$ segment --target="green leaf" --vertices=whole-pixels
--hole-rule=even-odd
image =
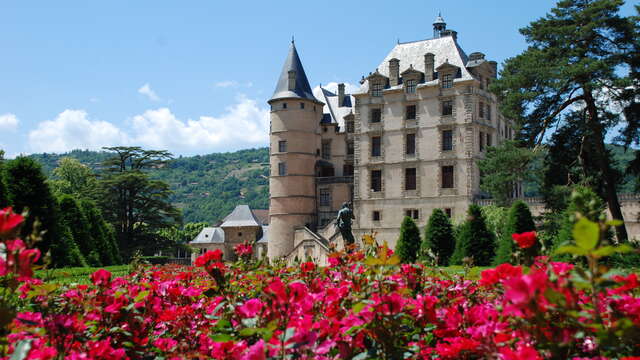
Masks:
[[[623,224],[624,222],[620,220],[616,219],[611,219],[613,220],[609,220],[604,224],[611,226],[619,226]]]
[[[241,330],[240,329],[239,335],[243,337],[247,337],[255,335],[255,334],[260,332],[263,329],[255,328],[245,328]]]
[[[361,302],[360,302],[353,305],[352,309],[355,314],[357,314],[368,304]]]
[[[216,342],[227,342],[232,340],[234,338],[228,334],[216,334],[212,336],[211,335],[211,339]]]
[[[15,349],[13,353],[10,358],[10,360],[22,360],[26,358],[28,354],[31,349],[31,344],[32,340],[30,339],[28,340],[21,340],[15,347]]]
[[[134,302],[140,302],[146,298],[149,294],[150,293],[147,289],[146,291],[142,291],[134,298]]]
[[[586,250],[576,246],[570,245],[564,245],[566,246],[562,246],[558,247],[555,251],[555,254],[559,255],[560,254],[570,254],[583,256],[587,254]]]
[[[598,224],[587,219],[583,217],[574,225],[573,232],[573,236],[577,245],[581,248],[588,251],[593,250],[596,246],[599,240],[600,232]]]
[[[597,257],[604,257],[609,256],[616,252],[616,248],[612,246],[605,246],[599,248],[593,252],[593,255]]]

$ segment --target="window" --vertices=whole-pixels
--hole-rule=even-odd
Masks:
[[[442,114],[443,116],[452,115],[453,106],[453,102],[452,100],[442,101]]]
[[[406,210],[405,211],[405,216],[409,217],[415,220],[418,220],[419,218],[419,210],[417,209],[408,209]]]
[[[286,163],[284,162],[280,162],[278,165],[278,175],[281,176],[285,176],[287,172],[286,165]]]
[[[405,190],[416,190],[416,168],[406,168],[405,171]]]
[[[479,104],[479,116],[480,118],[484,118],[484,104],[485,103],[481,102]]]
[[[452,130],[443,130],[442,133],[442,151],[449,151],[453,150],[453,136],[452,138],[453,133]]]
[[[354,153],[354,141],[352,140],[348,140],[346,144],[347,151],[347,155],[353,155]]]
[[[242,236],[242,232],[238,232],[238,237],[241,237]]]
[[[322,144],[322,158],[326,160],[329,160],[331,157],[331,142],[329,141],[323,141]]]
[[[287,152],[287,142],[286,140],[282,140],[278,142],[278,151],[281,152]]]
[[[372,85],[371,96],[377,97],[381,97],[382,96],[383,86],[381,83],[375,83]]]
[[[329,189],[320,189],[320,197],[319,202],[320,200],[320,206],[330,206],[331,204],[330,192]]]
[[[489,133],[487,133],[486,136],[486,145],[487,147],[491,147],[492,145],[492,135]]]
[[[417,82],[415,79],[410,79],[412,80],[407,80],[406,85],[406,92],[410,94],[414,94],[416,92],[416,88]]]
[[[453,80],[453,78],[451,74],[444,74],[442,80],[442,88],[452,88]]]
[[[350,164],[344,164],[343,167],[343,176],[353,176],[354,172],[354,166]]]
[[[304,109],[305,108],[305,104],[301,102],[300,105],[300,109]]]
[[[479,85],[480,89],[484,89],[484,81],[482,76],[480,75],[478,75],[480,85],[479,83]]]
[[[442,188],[453,188],[454,186],[454,167],[452,166],[442,166],[441,171],[442,169]]]
[[[382,170],[371,170],[371,191],[376,192],[380,192],[382,189]]]
[[[370,122],[373,123],[379,123],[381,120],[381,109],[377,108],[375,109],[371,109],[370,112]]]
[[[483,132],[479,132],[479,151],[484,151],[484,142],[485,136]]]
[[[287,103],[283,103],[282,106],[283,109],[287,109]]]
[[[371,138],[371,156],[373,157],[377,157],[381,156],[381,137],[379,136],[375,136]]]
[[[452,209],[450,208],[445,208],[444,211],[446,215],[450,218],[451,218],[452,214]]]
[[[377,210],[372,212],[372,220],[375,221],[380,221],[381,219],[381,212]]]
[[[346,131],[349,133],[353,133],[355,130],[354,123],[355,122],[351,120],[346,122]]]
[[[416,105],[409,105],[405,107],[405,119],[410,120],[415,120],[416,118]]]
[[[416,146],[416,134],[412,133],[410,134],[406,134],[406,145],[405,150],[407,155],[413,155],[415,154]]]
[[[490,104],[487,104],[486,109],[486,116],[487,120],[491,120],[491,108]]]

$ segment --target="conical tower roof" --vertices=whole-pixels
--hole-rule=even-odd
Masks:
[[[287,57],[283,66],[281,74],[278,81],[273,95],[269,101],[286,98],[299,98],[311,100],[319,102],[314,96],[308,81],[295,46],[295,44],[292,40]],[[289,88],[289,71],[295,71],[295,88],[291,90]]]

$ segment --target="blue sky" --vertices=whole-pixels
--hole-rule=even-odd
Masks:
[[[450,28],[458,31],[460,44],[466,52],[480,51],[499,63],[523,50],[526,44],[517,30],[548,12],[556,2],[547,0],[525,1],[327,1],[314,3],[302,1],[29,1],[7,0],[0,3],[0,145],[8,155],[37,152],[62,152],[76,148],[98,149],[110,145],[140,145],[148,148],[167,149],[177,155],[203,154],[267,145],[268,113],[266,102],[272,92],[293,34],[311,86],[340,81],[356,85],[362,75],[374,70],[396,42],[431,38],[433,21],[439,10]],[[632,2],[622,8],[625,15],[633,13]]]

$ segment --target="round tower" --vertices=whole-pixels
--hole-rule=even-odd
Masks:
[[[323,111],[323,103],[317,100],[313,95],[293,41],[273,95],[268,102],[271,107],[270,152],[270,190],[268,255],[270,259],[276,259],[288,255],[294,248],[294,232],[296,228],[304,226],[312,227],[317,221],[316,206],[315,167],[321,142],[319,126]]]

